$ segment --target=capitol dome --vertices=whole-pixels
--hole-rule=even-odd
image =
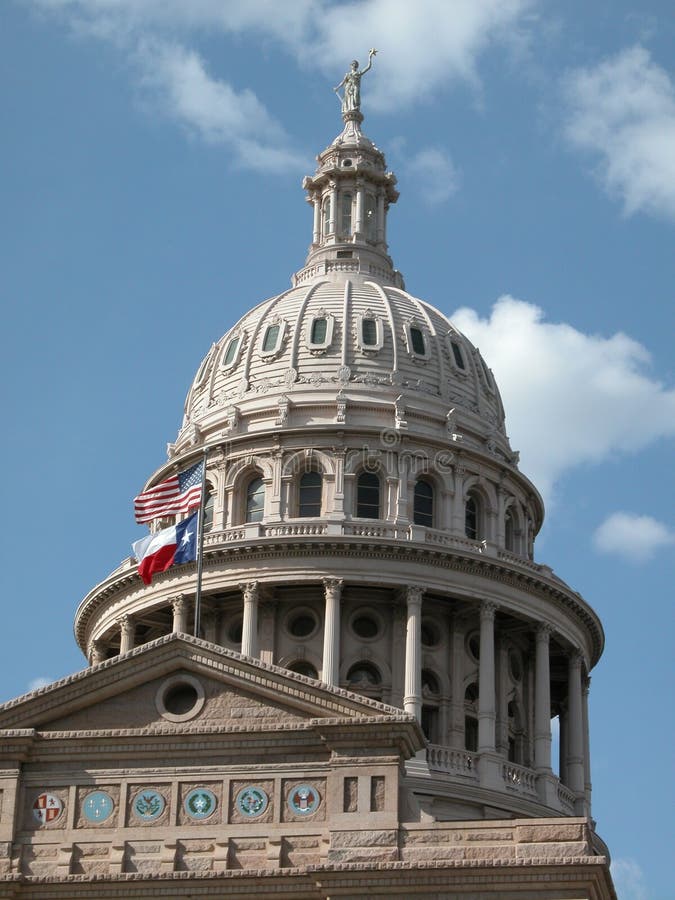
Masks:
[[[534,542],[545,515],[540,494],[518,467],[518,454],[509,446],[501,397],[482,354],[434,306],[409,294],[387,251],[386,219],[399,194],[381,151],[362,133],[360,109],[344,111],[344,129],[318,158],[317,171],[302,183],[313,211],[310,254],[286,291],[256,306],[214,343],[199,366],[185,403],[183,422],[164,463],[146,482],[146,489],[206,458],[202,606],[197,605],[195,564],[176,565],[144,586],[130,558],[84,598],[74,620],[77,640],[93,665],[173,633],[190,633],[263,666],[280,667],[301,679],[402,710],[419,723],[426,747],[407,764],[403,786],[410,814],[439,820],[588,815],[590,810],[589,742],[587,714],[588,674],[603,650],[601,622],[582,597],[534,557]],[[552,720],[558,717],[564,737],[556,775],[551,760]],[[153,531],[175,521],[156,519]]]

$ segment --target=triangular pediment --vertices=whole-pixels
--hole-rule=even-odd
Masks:
[[[400,722],[407,717],[399,710],[337,688],[333,688],[275,666],[266,664],[192,637],[174,634],[157,640],[10,702],[0,708],[0,729],[35,729],[42,732],[71,732],[152,729],[183,731],[196,726],[202,729],[246,729],[251,731],[279,727],[286,729],[314,720],[341,720],[388,719]]]

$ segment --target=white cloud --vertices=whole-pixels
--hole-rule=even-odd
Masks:
[[[675,84],[667,71],[654,63],[645,49],[639,46],[626,50],[592,68],[573,70],[564,81],[564,93],[567,106],[565,132],[569,141],[579,149],[589,151],[599,159],[599,175],[607,191],[623,201],[625,212],[629,215],[640,210],[675,219]]]
[[[52,679],[42,676],[38,676],[30,681],[27,689],[29,693],[30,692],[46,686],[52,683]]]
[[[521,451],[521,468],[545,495],[549,497],[556,480],[565,472],[584,463],[598,463],[615,454],[636,452],[662,436],[675,436],[675,388],[668,388],[648,375],[649,354],[643,346],[622,333],[607,337],[585,334],[565,323],[545,323],[542,310],[534,305],[504,295],[494,306],[490,317],[482,320],[474,310],[462,308],[451,317],[453,321],[481,351],[492,368],[501,391],[507,413],[507,427],[513,446]]]
[[[675,546],[675,530],[649,516],[623,512],[615,512],[607,517],[596,530],[593,536],[593,544],[598,551],[608,554],[614,554],[637,563],[649,561],[660,549]]]
[[[155,92],[163,110],[209,142],[229,145],[238,166],[263,171],[273,171],[302,168],[304,160],[289,148],[290,142],[281,125],[273,119],[251,90],[237,92],[228,84],[210,77],[202,60],[197,53],[176,44],[146,40],[140,45],[137,57],[143,72],[143,83]]]
[[[369,47],[382,48],[368,77],[368,105],[372,108],[393,109],[419,102],[443,86],[458,80],[477,85],[477,58],[488,46],[501,43],[509,47],[522,43],[530,22],[527,15],[539,0],[416,0],[358,0],[350,2],[327,0],[294,0],[290,4],[271,0],[145,0],[32,0],[33,5],[61,16],[80,33],[112,41],[120,47],[130,47],[138,40],[177,42],[187,46],[189,39],[203,34],[242,35],[270,39],[283,47],[303,68],[320,71],[335,84],[355,54],[365,63]]]
[[[629,858],[613,860],[610,868],[617,894],[620,900],[647,900],[648,894],[643,871],[636,861]]]
[[[430,205],[436,205],[444,202],[459,188],[459,173],[447,152],[439,148],[430,147],[421,150],[406,163],[406,168],[414,179],[418,191],[424,201]]]

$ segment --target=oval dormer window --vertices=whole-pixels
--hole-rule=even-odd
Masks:
[[[406,334],[408,351],[413,357],[425,359],[429,356],[428,347],[428,341],[427,336],[420,326],[414,324],[410,324],[406,326]]]
[[[284,322],[278,322],[273,324],[268,325],[264,333],[261,348],[262,355],[267,356],[273,356],[279,352],[281,347],[285,329]]]
[[[310,351],[314,352],[327,350],[333,341],[334,317],[321,310],[318,315],[314,316],[311,320],[307,328],[306,335],[306,342]]]
[[[241,340],[240,336],[236,336],[231,338],[227,345],[223,359],[222,365],[227,368],[233,366],[237,361]]]
[[[451,346],[453,358],[455,364],[459,369],[463,370],[467,369],[464,360],[461,348],[456,341],[451,341]]]
[[[212,347],[201,363],[195,380],[195,384],[200,385],[203,381],[205,377],[207,370],[213,347]]]

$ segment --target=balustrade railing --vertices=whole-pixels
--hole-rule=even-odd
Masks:
[[[521,793],[535,797],[537,796],[536,783],[536,775],[531,769],[509,762],[502,765],[502,777],[507,788],[515,790]]]
[[[560,805],[573,814],[575,809],[575,794],[563,784],[559,783],[557,787],[557,794]]]
[[[455,776],[461,776],[473,780],[478,781],[478,771],[477,767],[478,755],[471,752],[437,745],[429,744],[427,748],[427,763],[430,771],[442,772]]]

